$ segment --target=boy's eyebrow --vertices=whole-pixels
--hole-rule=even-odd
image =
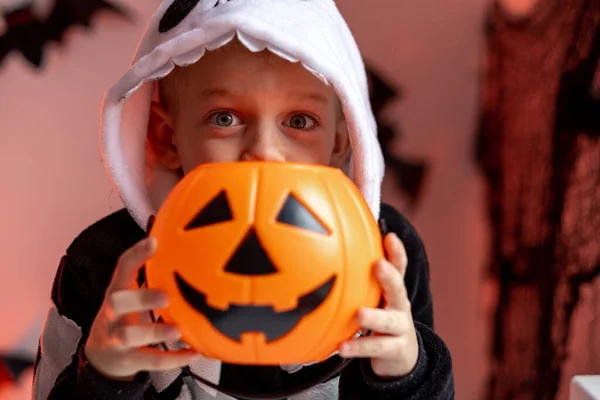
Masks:
[[[291,95],[294,97],[303,100],[311,100],[319,102],[324,104],[328,104],[328,100],[326,96],[320,93],[316,92],[298,92],[300,93],[295,93]]]
[[[200,99],[205,99],[213,97],[241,97],[243,94],[240,92],[235,92],[229,89],[223,88],[209,88],[211,89],[206,89],[200,92],[199,95]]]
[[[224,88],[215,87],[204,90],[199,93],[199,97],[204,100],[213,97],[230,97],[232,98],[241,97],[245,96],[243,92],[237,92],[230,89]],[[324,94],[317,92],[298,92],[292,93],[289,96],[301,100],[311,100],[325,104],[329,102],[327,98]]]

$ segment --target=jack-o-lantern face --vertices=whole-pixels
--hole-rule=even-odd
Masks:
[[[230,305],[225,311],[212,307],[207,303],[205,294],[198,291],[177,272],[175,272],[177,285],[185,300],[199,312],[203,314],[220,332],[239,343],[244,332],[261,332],[265,335],[267,342],[271,342],[285,335],[306,315],[314,311],[329,295],[336,279],[335,275],[310,292],[301,296],[298,300],[297,306],[290,310],[278,312],[271,306],[243,305]],[[225,272],[249,277],[276,274],[278,270],[269,257],[258,237],[254,228],[250,228],[240,244],[224,267]],[[289,194],[277,218],[276,222],[327,235],[331,234],[293,194]],[[222,191],[195,216],[185,229],[190,230],[232,220],[233,218],[226,192]]]
[[[367,206],[352,182],[337,169],[294,164],[257,162],[204,165],[191,172],[175,188],[161,209],[151,232],[158,240],[158,249],[145,268],[149,286],[166,291],[170,298],[169,308],[159,311],[164,319],[179,326],[187,343],[206,356],[231,363],[272,365],[318,361],[328,357],[342,341],[348,339],[359,329],[353,317],[360,306],[376,306],[380,297],[380,289],[372,274],[372,266],[383,254],[379,230]]]

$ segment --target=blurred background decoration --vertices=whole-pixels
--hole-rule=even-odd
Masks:
[[[484,86],[482,121],[478,139],[477,157],[488,182],[488,211],[492,234],[489,272],[497,284],[497,305],[493,321],[491,373],[486,399],[552,400],[572,376],[567,366],[580,358],[582,371],[600,373],[600,333],[596,319],[600,314],[600,298],[592,296],[590,332],[586,341],[577,341],[576,317],[586,296],[600,280],[600,116],[600,1],[571,0],[567,3],[541,0],[529,15],[517,20],[509,19],[497,3],[487,19],[487,64]]]
[[[457,400],[567,400],[570,378],[582,374],[600,374],[600,83],[600,0],[447,0],[442,3],[389,0],[336,0],[355,35],[367,63],[373,107],[388,169],[382,198],[404,212],[420,232],[430,258],[436,329],[453,351]],[[105,175],[98,144],[99,109],[103,94],[125,72],[145,25],[161,0],[0,0],[0,88],[0,177],[2,192],[0,235],[3,277],[0,281],[0,321],[0,400],[23,400],[31,398],[31,369],[57,265],[69,242],[88,225],[123,206]]]
[[[22,2],[12,5],[3,5],[3,16],[5,23],[5,30],[0,39],[0,64],[7,55],[13,51],[20,52],[25,59],[37,68],[42,67],[45,47],[51,43],[59,44],[63,41],[66,31],[75,26],[80,26],[87,29],[91,28],[91,20],[98,13],[102,11],[108,11],[123,17],[127,17],[127,11],[118,5],[102,0],[55,0],[48,15],[40,16],[35,12],[32,1]]]
[[[393,153],[394,147],[402,137],[400,127],[388,122],[383,117],[386,107],[401,98],[401,91],[383,78],[380,74],[367,64],[367,73],[369,81],[371,103],[378,127],[378,137],[382,150],[387,171],[391,172],[398,188],[407,201],[407,207],[412,210],[416,207],[422,193],[428,170],[428,162],[418,159],[406,159]]]

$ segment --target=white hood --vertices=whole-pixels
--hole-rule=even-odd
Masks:
[[[162,167],[154,160],[146,142],[150,106],[155,87],[154,81],[170,73],[175,65],[184,66],[196,62],[205,52],[223,46],[236,36],[251,51],[269,50],[290,61],[298,61],[326,83],[333,86],[341,101],[348,124],[352,149],[352,157],[349,174],[370,206],[376,219],[379,215],[380,189],[384,171],[383,160],[377,137],[375,120],[371,108],[364,65],[356,43],[349,29],[332,0],[165,0],[153,16],[128,71],[106,94],[102,108],[101,143],[104,161],[113,183],[126,207],[140,226],[144,229],[150,216],[156,214],[164,199],[180,178],[177,174]]]

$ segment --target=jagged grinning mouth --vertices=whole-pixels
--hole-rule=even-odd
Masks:
[[[176,283],[184,299],[196,310],[207,318],[217,330],[233,340],[240,342],[242,333],[259,332],[264,334],[269,343],[282,337],[292,330],[302,318],[316,310],[325,300],[329,295],[337,278],[333,276],[314,290],[300,297],[295,308],[287,311],[277,312],[270,306],[236,305],[232,304],[225,310],[215,309],[207,304],[205,295],[195,289],[179,274],[175,272]]]

